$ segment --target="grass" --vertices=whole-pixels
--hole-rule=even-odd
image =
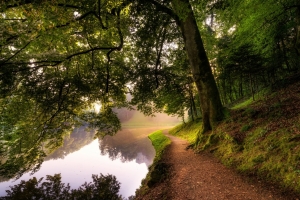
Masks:
[[[152,142],[152,144],[156,152],[156,155],[155,159],[160,160],[163,152],[166,147],[171,143],[170,139],[163,134],[161,130],[151,133],[148,137]]]
[[[163,153],[167,146],[171,144],[171,140],[163,134],[162,130],[159,130],[152,133],[148,136],[149,138],[152,142],[152,144],[155,149],[156,153],[156,155],[152,164],[149,168],[149,171],[145,179],[142,180],[142,184],[140,188],[136,191],[136,196],[140,197],[146,194],[153,185],[165,178],[167,169],[168,166],[165,163],[161,162],[162,157]]]
[[[181,138],[186,140],[190,143],[193,143],[195,140],[199,131],[200,130],[201,130],[202,123],[201,120],[198,120],[194,122],[189,122],[182,124],[180,124],[176,126],[170,130],[169,131],[170,134]]]
[[[254,99],[255,99],[254,101],[252,96],[245,100],[238,103],[232,107],[230,108],[233,109],[239,109],[247,107],[257,100],[263,99],[263,98],[266,94],[270,93],[270,89],[268,88],[266,88],[262,90],[257,93],[254,94]]]
[[[276,184],[284,190],[290,190],[300,194],[300,113],[300,82],[266,96],[266,100],[262,99],[253,102],[249,99],[240,103],[230,110],[230,116],[216,127],[212,132],[205,135],[200,135],[200,143],[195,150],[198,151],[206,150],[213,153],[217,157],[226,165],[234,168],[240,172],[246,174],[259,176],[263,179]],[[179,125],[170,130],[169,133],[187,140],[193,144],[196,136],[201,128],[201,122],[197,121]]]
[[[240,103],[235,105],[235,106],[232,107],[232,109],[240,109],[248,106],[252,103],[254,102],[251,96],[250,98],[245,101],[240,102]]]

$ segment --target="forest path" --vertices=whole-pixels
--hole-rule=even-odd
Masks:
[[[188,144],[185,140],[169,135],[167,129],[163,133],[170,138],[172,142],[170,146],[165,150],[162,161],[170,166],[169,170],[169,174],[167,179],[151,188],[150,193],[142,198],[152,200],[157,199],[161,200],[165,199],[168,200],[219,200],[223,199],[232,200],[271,200],[284,199],[288,200],[297,199],[296,197],[292,197],[282,194],[275,188],[262,183],[258,180],[250,180],[250,178],[242,176],[233,170],[226,167],[210,154],[206,153],[195,154],[192,150],[185,150]]]

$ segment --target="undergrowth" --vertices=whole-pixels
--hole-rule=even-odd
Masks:
[[[225,165],[233,167],[239,171],[246,174],[259,176],[265,180],[276,184],[286,190],[291,190],[300,194],[300,124],[300,83],[298,83],[264,96],[256,101],[249,103],[251,101],[242,102],[230,111],[230,117],[227,118],[212,131],[203,135],[199,135],[200,139],[196,151],[206,150],[211,152],[219,158]],[[171,130],[170,134],[186,139],[192,144],[201,127],[201,122],[189,122],[189,123],[178,125]]]

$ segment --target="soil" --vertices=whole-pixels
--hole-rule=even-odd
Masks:
[[[236,200],[299,200],[300,198],[288,192],[283,192],[277,187],[273,186],[258,179],[239,174],[235,171],[224,166],[211,154],[206,152],[202,152],[196,155],[191,149],[185,150],[188,145],[187,141],[181,139],[170,135],[165,131],[164,133],[170,138],[172,142],[165,151],[161,162],[165,163],[168,168],[168,173],[165,179],[151,187],[149,192],[142,197],[136,199],[153,200],[221,200],[221,199]]]

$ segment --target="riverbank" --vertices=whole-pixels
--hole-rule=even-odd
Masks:
[[[228,112],[228,117],[212,132],[200,136],[200,142],[194,150],[185,150],[189,143],[193,142],[201,127],[201,121],[184,124],[171,129],[171,133],[187,140],[177,144],[174,138],[171,145],[167,147],[161,161],[167,166],[166,179],[152,186],[143,196],[137,195],[136,199],[259,199],[299,199],[300,177],[300,123],[299,119],[300,103],[300,84],[298,82],[271,93],[267,93],[256,97],[257,101],[246,100]]]
[[[163,179],[166,179],[167,171],[167,166],[164,165],[162,161],[164,153],[167,147],[171,144],[171,140],[166,136],[165,135],[166,130],[159,130],[154,132],[149,135],[149,138],[152,142],[154,148],[156,152],[156,155],[151,166],[149,167],[149,171],[147,174],[146,178],[142,180],[142,184],[140,188],[136,191],[136,198],[134,199],[139,199],[139,197],[143,198],[151,189],[152,187],[158,183],[163,181]]]
[[[277,188],[267,185],[260,181],[243,176],[237,173],[233,170],[226,167],[209,153],[203,152],[199,154],[195,154],[192,150],[186,150],[187,141],[175,137],[169,136],[172,142],[170,146],[167,147],[163,156],[161,162],[168,166],[168,170],[166,178],[162,181],[152,186],[148,192],[142,196],[137,196],[136,199],[151,200],[164,200],[201,199],[207,199],[211,200],[228,199],[232,200],[249,199],[272,200],[276,199],[285,200],[289,200],[296,199],[296,197],[286,195],[278,191]]]

